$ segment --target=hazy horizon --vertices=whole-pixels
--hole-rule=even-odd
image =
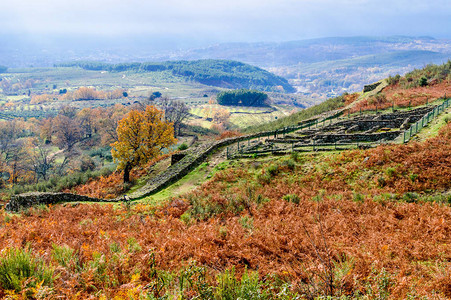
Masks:
[[[201,48],[224,43],[264,43],[294,41],[332,37],[344,37],[367,36],[373,37],[396,36],[427,36],[439,39],[451,39],[451,1],[443,0],[422,1],[394,0],[343,0],[339,1],[327,0],[232,0],[228,1],[184,0],[168,0],[163,3],[155,1],[144,2],[136,0],[126,2],[117,0],[67,0],[63,1],[49,0],[34,1],[30,0],[2,0],[0,4],[0,63],[13,67],[34,66],[48,66],[54,63],[74,59],[99,60],[114,62],[168,59],[177,58],[180,51]]]
[[[91,38],[101,37],[105,39],[145,37],[172,40],[174,44],[190,42],[196,45],[229,42],[274,42],[340,36],[381,36],[394,35],[417,36],[431,36],[437,38],[451,38],[451,2],[444,0],[421,1],[417,0],[384,0],[380,1],[364,0],[296,0],[277,1],[273,0],[244,0],[216,1],[194,0],[190,1],[178,0],[169,0],[162,3],[154,1],[145,2],[134,0],[129,1],[109,0],[68,0],[64,1],[44,0],[39,1],[25,0],[19,1],[7,0],[0,3],[0,34],[42,38],[61,36],[71,37],[84,36]]]

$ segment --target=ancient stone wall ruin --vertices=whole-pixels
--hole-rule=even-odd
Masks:
[[[50,193],[32,192],[12,196],[10,201],[6,204],[5,209],[9,211],[17,212],[21,210],[35,205],[44,204],[46,205],[59,203],[64,202],[108,202],[108,200],[99,199],[95,198],[67,193]]]

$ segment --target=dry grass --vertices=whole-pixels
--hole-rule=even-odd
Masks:
[[[413,107],[423,105],[434,101],[447,95],[451,95],[451,85],[446,80],[442,82],[422,87],[416,87],[405,89],[398,84],[386,87],[381,93],[364,100],[360,101],[353,106],[351,110],[351,113],[362,111],[373,110],[377,109],[380,110],[390,108],[394,105],[397,108]]]
[[[451,209],[447,203],[420,201],[428,191],[449,191],[451,182],[451,124],[447,124],[438,136],[425,142],[381,147],[369,150],[344,152],[340,154],[298,157],[294,166],[285,159],[271,162],[274,168],[257,161],[221,171],[185,199],[176,199],[162,207],[153,207],[140,204],[132,206],[94,205],[70,205],[36,209],[12,217],[2,213],[0,225],[0,249],[30,246],[35,255],[40,257],[59,274],[47,298],[58,296],[76,299],[96,298],[133,297],[150,293],[149,286],[154,286],[156,274],[176,274],[194,262],[206,268],[207,282],[215,286],[217,274],[234,267],[238,275],[246,270],[256,270],[265,282],[278,281],[267,276],[289,282],[291,291],[301,293],[321,285],[321,276],[328,272],[327,261],[331,261],[333,276],[332,294],[353,297],[364,294],[370,299],[376,298],[403,299],[416,296],[443,299],[451,297],[451,283],[449,275],[451,271]],[[74,250],[67,264],[55,259],[55,245],[65,245]],[[171,293],[189,298],[199,293],[194,289]],[[263,174],[271,174],[269,178],[261,180]],[[419,197],[403,198],[414,193]]]

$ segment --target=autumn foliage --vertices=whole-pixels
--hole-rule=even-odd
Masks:
[[[321,278],[333,273],[330,293],[351,298],[361,295],[372,299],[377,294],[392,299],[437,297],[442,300],[451,297],[450,265],[451,253],[451,209],[446,194],[451,182],[451,124],[447,124],[436,137],[424,142],[405,145],[382,146],[375,149],[350,151],[331,155],[309,155],[269,160],[265,163],[251,161],[224,169],[193,192],[159,206],[137,205],[66,205],[30,210],[19,216],[10,217],[5,214],[0,218],[0,245],[2,249],[28,245],[55,273],[52,289],[47,290],[47,298],[55,296],[78,299],[93,297],[116,298],[171,295],[189,298],[200,295],[199,284],[209,284],[216,290],[220,287],[217,281],[225,271],[234,268],[238,276],[246,272],[258,271],[260,278],[273,293],[272,300],[281,289],[277,282],[286,282],[290,293],[307,298],[308,292],[314,292],[313,286],[321,288],[316,296],[330,294]],[[193,265],[205,268],[205,277],[190,277],[194,284],[179,289],[182,277]],[[64,246],[68,255],[66,261],[56,256]],[[436,197],[437,202],[429,202],[429,197]],[[157,284],[165,279],[165,285]]]
[[[144,164],[161,153],[161,150],[174,144],[176,140],[174,137],[174,129],[171,123],[164,122],[163,116],[163,112],[152,106],[148,106],[144,112],[134,110],[128,113],[118,124],[117,133],[118,137],[118,141],[112,144],[112,156],[118,163],[118,169],[124,169],[124,182],[130,181],[129,174],[133,167]]]
[[[405,89],[399,85],[389,86],[384,89],[381,93],[370,97],[356,103],[357,104],[351,108],[351,113],[370,110],[380,110],[394,107],[397,108],[402,108],[413,107],[429,103],[437,99],[451,94],[451,86],[448,82],[443,82],[421,87],[414,87],[409,89]]]
[[[104,199],[113,199],[118,197],[122,195],[126,191],[122,183],[123,178],[123,174],[120,172],[115,172],[111,174],[106,176],[101,176],[98,178],[94,178],[89,181],[85,184],[79,185],[69,190],[64,191],[67,192],[71,192],[79,195],[83,195],[95,198]],[[171,156],[172,153],[157,156],[148,162],[143,166],[139,168],[134,168],[131,172],[131,176],[138,178],[147,175],[148,169],[154,165],[162,160],[166,159]]]
[[[66,190],[65,192],[70,192],[81,195],[102,199],[113,199],[119,196],[124,193],[124,188],[122,184],[123,176],[120,172],[115,172],[107,176],[101,176],[97,178],[91,180],[85,184],[77,186],[70,190]]]
[[[242,133],[238,131],[230,130],[226,130],[221,133],[219,137],[217,137],[217,140],[220,140],[228,138],[238,137],[242,135]]]
[[[348,94],[344,95],[344,101],[345,106],[349,105],[354,102],[359,98],[359,94],[358,93],[354,93],[352,94]]]
[[[75,90],[71,91],[61,94],[48,94],[32,95],[31,99],[30,104],[41,104],[47,102],[55,101],[60,100],[76,100],[74,101],[83,100],[88,100],[111,99],[119,99],[124,97],[124,90],[120,89],[116,89],[111,91],[99,91],[94,88],[82,86]]]

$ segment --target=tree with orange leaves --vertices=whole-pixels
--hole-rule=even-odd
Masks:
[[[124,169],[124,183],[130,182],[130,172],[133,167],[144,164],[151,159],[159,155],[163,149],[174,144],[177,140],[173,137],[174,133],[173,124],[164,121],[164,113],[153,106],[147,106],[144,112],[134,110],[129,112],[123,119],[119,121],[117,130],[118,140],[112,144],[112,155],[115,161],[119,162],[118,169]]]

